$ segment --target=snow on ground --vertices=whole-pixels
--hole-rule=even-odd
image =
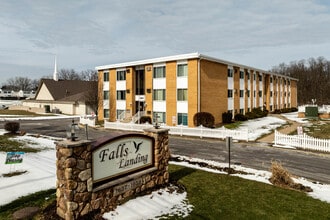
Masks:
[[[50,137],[33,137],[28,135],[15,138],[21,141],[25,141],[29,146],[43,149],[38,153],[25,153],[22,164],[10,165],[5,165],[6,152],[0,152],[0,187],[1,193],[0,202],[0,206],[8,203],[18,198],[38,191],[55,188],[56,180],[56,156],[54,139]],[[124,204],[117,207],[115,211],[107,213],[103,216],[109,219],[157,219],[157,217],[166,214],[177,214],[181,216],[185,216],[189,214],[193,208],[189,203],[186,193],[179,193],[175,191],[170,194],[169,189],[161,189],[148,195],[131,200]],[[270,130],[286,122],[282,120],[274,117],[269,117],[262,119],[258,119],[247,122],[242,125],[254,131],[258,135],[262,135],[264,130]],[[302,178],[295,179],[297,182],[312,188],[313,192],[307,194],[315,198],[330,203],[330,185],[314,183]],[[234,174],[237,176],[255,181],[259,181],[269,184],[270,172],[266,171],[250,169],[237,165],[231,165],[236,170],[241,170],[252,174],[246,175]],[[208,168],[202,168],[197,165],[193,165],[186,162],[172,162],[170,163],[204,170],[210,172],[222,173],[219,171]],[[186,158],[184,159],[208,163],[213,166],[226,167],[227,164],[193,158]],[[14,171],[28,171],[21,175],[10,177],[4,177],[2,175]],[[132,210],[143,210],[143,212],[133,212]],[[5,132],[0,130],[0,135]]]
[[[307,123],[308,123],[308,119],[307,121],[306,118],[298,118],[298,112],[291,112],[293,113],[289,113],[281,114],[281,115],[292,121],[294,121],[302,124]]]
[[[137,219],[156,219],[162,215],[166,215],[172,216],[174,215],[184,217],[188,216],[192,210],[193,206],[189,204],[186,198],[186,192],[182,193],[175,192],[171,192],[167,189],[161,189],[157,191],[152,192],[152,194],[141,197],[136,198],[131,200],[120,206],[114,211],[103,214],[103,218],[113,220],[118,219],[122,220]]]
[[[265,134],[271,133],[273,130],[287,123],[286,121],[272,116],[267,116],[269,117],[260,118],[242,122],[241,126],[236,130],[244,130],[248,129],[249,133],[249,140],[252,141]]]

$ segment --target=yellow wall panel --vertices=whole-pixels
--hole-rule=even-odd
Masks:
[[[177,122],[177,96],[176,92],[177,88],[176,77],[176,61],[166,62],[166,124],[169,125],[173,125],[172,120],[173,117],[175,117]]]
[[[200,60],[200,67],[201,71],[200,75],[201,79],[201,112],[208,112],[212,114],[215,118],[215,123],[219,123],[222,122],[222,113],[227,112],[228,104],[227,90],[228,86],[227,77],[227,65],[222,64],[209,61],[205,60]]]
[[[188,60],[188,125],[189,127],[193,127],[194,125],[193,119],[194,115],[198,112],[198,59]]]
[[[103,71],[98,71],[98,120],[103,120],[104,118],[104,114],[103,110],[104,112],[103,105]]]
[[[110,116],[109,121],[116,121],[116,101],[117,97],[116,90],[116,71],[115,69],[111,69],[109,72],[110,89],[109,94],[110,110],[109,108],[110,114]]]
[[[153,108],[153,71],[153,65],[151,64],[145,66],[145,90],[146,88],[145,95],[146,99],[145,100],[146,107],[145,112],[146,110],[147,115],[151,117],[152,115],[147,113],[151,113]]]

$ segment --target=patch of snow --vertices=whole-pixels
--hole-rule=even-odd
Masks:
[[[290,112],[292,113],[287,113],[281,114],[281,115],[290,120],[293,121],[303,124],[306,123],[308,123],[308,119],[307,121],[306,118],[298,118],[298,112]]]
[[[172,192],[167,188],[152,192],[152,194],[140,197],[130,200],[122,205],[118,206],[116,210],[104,214],[103,218],[111,220],[121,219],[119,220],[140,219],[157,219],[164,215],[174,216],[178,216],[182,218],[187,217],[194,207],[188,203],[186,196],[187,196],[186,192],[180,193],[176,191]]]
[[[271,133],[272,131],[286,123],[286,121],[273,116],[269,116],[267,117],[261,118],[244,121],[237,130],[244,130],[248,129],[249,133],[249,140],[253,141],[265,134]]]

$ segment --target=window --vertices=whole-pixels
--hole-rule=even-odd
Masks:
[[[117,100],[126,100],[126,91],[124,90],[118,90],[117,93]]]
[[[178,89],[177,92],[177,100],[180,101],[187,101],[187,89]]]
[[[274,82],[273,81],[273,78],[271,76],[270,78],[270,83]]]
[[[229,69],[227,70],[228,72],[228,77],[233,77],[233,69]]]
[[[247,96],[250,97],[250,90],[247,90]]]
[[[104,82],[108,82],[109,80],[109,72],[107,71],[106,70],[103,74],[103,80]]]
[[[162,66],[158,67],[154,67],[153,78],[165,78],[166,76],[165,66]]]
[[[262,81],[262,75],[259,75],[259,81]]]
[[[158,101],[165,101],[166,97],[166,94],[165,89],[157,89],[153,90],[153,100]]]
[[[187,113],[178,113],[178,123],[176,124],[181,125],[188,125],[188,117]]]
[[[178,77],[187,76],[188,74],[188,68],[187,64],[178,64],[177,69],[177,75]]]
[[[244,71],[240,71],[240,79],[244,79]]]
[[[247,72],[247,79],[250,80],[250,74],[251,73]]]
[[[153,112],[153,119],[155,123],[157,118],[157,122],[160,123],[166,123],[166,113],[164,112]]]
[[[103,99],[105,100],[109,100],[109,91],[103,91]]]
[[[244,90],[240,90],[240,96],[241,98],[244,97]]]
[[[253,91],[254,95],[253,93],[254,97],[256,97],[256,91],[255,90]]]
[[[109,116],[109,109],[104,109],[104,118],[109,118],[110,114]]]
[[[233,90],[228,90],[228,98],[232,98],[233,96]]]
[[[239,112],[240,114],[244,114],[244,109],[240,109]]]
[[[273,91],[270,91],[270,97],[274,96],[273,95]]]
[[[119,119],[120,119],[119,116],[126,110],[122,110],[118,109],[116,111],[116,118]]]
[[[259,95],[258,93],[259,97],[262,97],[262,91],[259,91]]]
[[[117,71],[117,81],[122,81],[126,80],[126,71],[124,70],[120,70],[122,71]]]
[[[253,78],[255,82],[256,79],[256,74],[253,74]]]

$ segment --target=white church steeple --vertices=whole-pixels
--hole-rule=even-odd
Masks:
[[[58,77],[57,66],[57,57],[55,54],[55,63],[53,77],[54,81],[58,81]]]

